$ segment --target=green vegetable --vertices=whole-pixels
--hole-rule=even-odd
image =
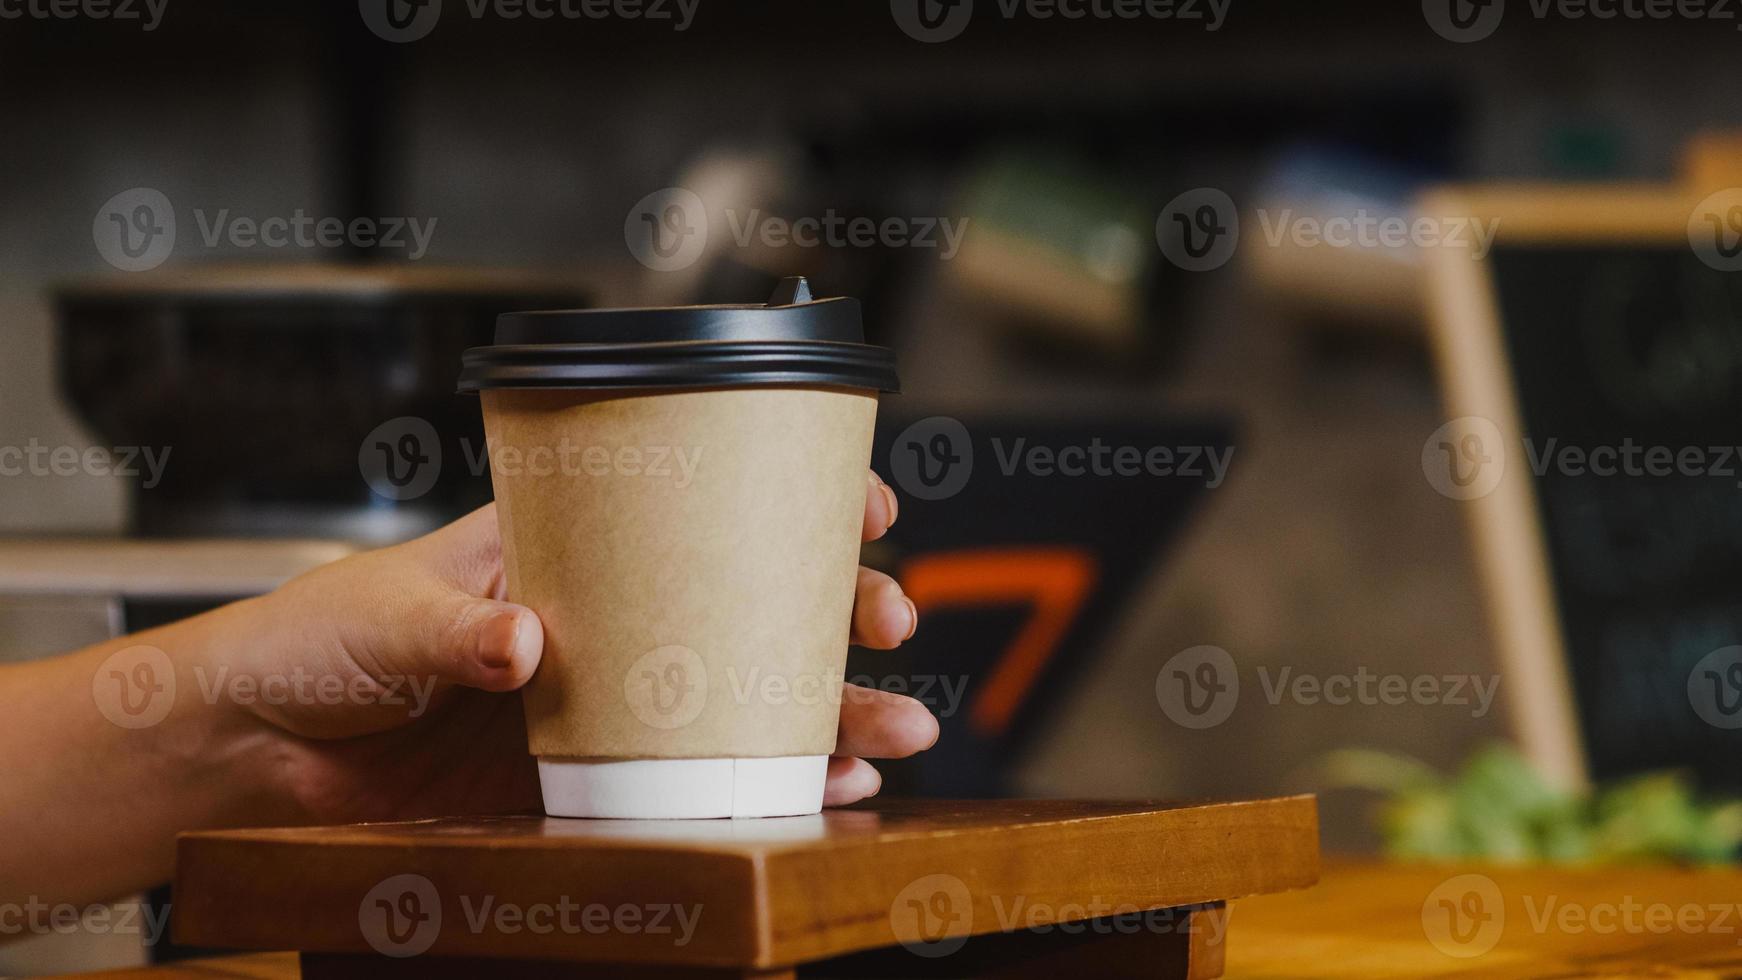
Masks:
[[[1742,840],[1742,801],[1700,801],[1685,773],[1656,773],[1635,777],[1590,795],[1568,792],[1550,785],[1510,745],[1496,744],[1480,749],[1454,777],[1446,775],[1409,756],[1364,749],[1345,750],[1328,754],[1321,763],[1322,778],[1331,787],[1365,789],[1383,794],[1377,815],[1387,854],[1395,858],[1427,860],[1473,859],[1565,863],[1654,860],[1717,864],[1736,860]]]

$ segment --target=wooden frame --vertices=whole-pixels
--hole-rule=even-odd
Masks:
[[[1588,772],[1536,492],[1527,468],[1509,459],[1494,491],[1466,502],[1484,598],[1496,635],[1500,663],[1508,679],[1507,701],[1511,726],[1523,752],[1551,781],[1572,789],[1587,785]],[[1443,220],[1497,222],[1496,244],[1638,244],[1687,246],[1689,221],[1705,194],[1691,188],[1668,185],[1595,184],[1591,185],[1503,185],[1443,188],[1424,196],[1420,214]],[[1425,249],[1427,313],[1448,419],[1477,415],[1495,423],[1513,454],[1524,436],[1488,257],[1463,248]]]

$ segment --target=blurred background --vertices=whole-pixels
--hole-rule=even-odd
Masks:
[[[853,657],[852,672],[929,697],[949,733],[929,759],[891,768],[889,791],[948,796],[1234,797],[1332,788],[1327,752],[1366,746],[1452,770],[1510,732],[1502,670],[1461,503],[1424,476],[1423,446],[1446,421],[1424,309],[1424,262],[1415,242],[1318,248],[1278,223],[1338,216],[1410,217],[1422,190],[1446,182],[1688,182],[1702,179],[1696,146],[1742,124],[1730,78],[1739,25],[1721,16],[1602,17],[1504,4],[1197,2],[1162,5],[1004,3],[623,3],[593,7],[441,0],[319,3],[189,0],[56,7],[0,4],[0,448],[0,654],[14,660],[54,653],[259,590],[318,562],[420,533],[490,499],[476,400],[452,394],[461,349],[489,342],[495,313],[530,308],[762,301],[781,276],[806,275],[817,294],[860,297],[871,341],[898,349],[905,391],[884,399],[875,467],[901,494],[903,522],[867,559],[904,577],[928,617],[908,651]],[[1347,703],[1266,694],[1273,683],[1363,675],[1465,679],[1464,703]],[[1166,664],[1236,664],[1241,696],[1224,717],[1199,726],[1168,708]],[[1010,454],[1098,445],[1170,450],[1169,472],[1068,477]],[[1326,849],[1372,850],[1386,843],[1367,794],[1330,792],[1322,800]],[[1030,571],[985,586],[986,557]],[[1703,649],[1734,641],[1722,616]],[[972,475],[938,469],[969,450]],[[438,460],[404,483],[398,464]]]

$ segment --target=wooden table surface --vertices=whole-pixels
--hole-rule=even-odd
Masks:
[[[1604,977],[1713,978],[1742,976],[1742,870],[1697,871],[1655,867],[1617,867],[1583,870],[1462,866],[1387,865],[1343,859],[1326,861],[1320,884],[1310,890],[1250,898],[1233,904],[1225,972],[1230,978],[1401,977],[1593,978]],[[294,980],[299,974],[294,953],[268,953],[102,976],[128,980]],[[1445,901],[1466,917],[1453,933]],[[1473,925],[1486,914],[1488,926]]]
[[[1696,870],[1644,865],[1575,869],[1380,864],[1327,858],[1318,886],[1306,891],[1258,897],[1234,903],[1230,917],[1226,977],[1235,978],[1397,977],[1570,978],[1742,978],[1742,869]]]
[[[1310,795],[1262,800],[1182,804],[1158,802],[890,800],[808,816],[748,821],[584,821],[537,817],[461,818],[349,826],[223,831],[184,835],[179,842],[174,927],[178,941],[211,948],[296,949],[330,954],[517,958],[770,970],[886,947],[1006,932],[1017,927],[1110,914],[1090,908],[1145,910],[1195,906],[1309,886],[1318,878],[1317,804]],[[661,914],[661,928],[527,928],[516,916],[573,904]],[[668,910],[688,911],[694,922],[673,930]],[[516,915],[504,925],[489,917],[492,908]],[[422,937],[393,938],[416,921]]]

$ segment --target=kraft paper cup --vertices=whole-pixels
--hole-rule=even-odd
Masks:
[[[537,322],[538,329],[573,339],[579,327],[611,338],[628,321],[638,335],[679,335],[670,341],[533,344],[499,344],[468,353],[467,376],[481,395],[510,598],[537,611],[546,633],[543,661],[524,693],[530,751],[537,757],[546,811],[555,816],[649,818],[749,817],[805,814],[820,811],[827,760],[835,746],[878,392],[895,384],[889,352],[838,338],[846,302],[857,330],[857,303],[805,298],[761,307],[708,307],[642,311],[582,311]],[[686,332],[718,331],[720,314],[737,321],[727,339],[683,339]],[[594,375],[615,385],[573,383],[576,362]],[[528,373],[538,356],[561,362]],[[823,340],[800,336],[805,330],[836,331]],[[865,362],[857,369],[839,360],[846,353]],[[500,383],[532,377],[543,385]]]

